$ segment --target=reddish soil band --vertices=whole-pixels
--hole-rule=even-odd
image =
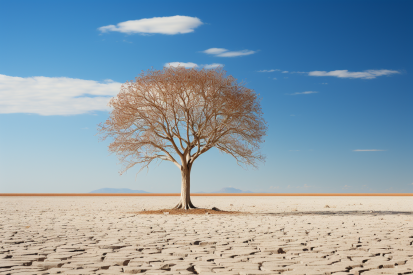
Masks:
[[[236,194],[228,193],[195,193],[190,196],[413,196],[413,193],[234,193]],[[180,196],[180,193],[0,193],[0,196]]]

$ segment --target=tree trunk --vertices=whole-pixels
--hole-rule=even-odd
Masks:
[[[192,203],[190,197],[190,168],[186,167],[182,167],[181,170],[182,183],[181,186],[181,195],[180,202],[173,208],[178,209],[186,209],[184,210],[196,208]]]

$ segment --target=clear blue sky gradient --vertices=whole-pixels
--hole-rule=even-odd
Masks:
[[[240,168],[234,159],[215,150],[204,155],[195,162],[192,174],[191,190],[210,192],[229,186],[255,192],[304,193],[358,193],[362,192],[413,193],[413,146],[412,23],[413,1],[81,1],[17,1],[0,1],[0,75],[23,78],[39,76],[48,78],[64,77],[72,79],[91,80],[101,83],[108,79],[120,83],[132,80],[144,69],[160,69],[168,62],[192,62],[198,64],[223,64],[226,72],[260,94],[265,118],[270,129],[261,150],[268,159],[258,170]],[[107,148],[109,142],[98,142],[97,125],[108,118],[108,110],[94,110],[72,115],[45,115],[27,112],[19,104],[21,99],[1,102],[1,95],[25,87],[9,87],[0,83],[0,109],[17,111],[0,111],[0,193],[28,193],[87,192],[104,187],[137,189],[152,192],[180,192],[180,173],[174,164],[164,162],[138,174],[139,167],[135,167],[122,176],[118,173],[121,168],[115,155],[109,155]],[[124,21],[177,15],[195,17],[203,22],[191,32],[171,35],[110,32],[98,31],[101,26],[116,25]],[[311,76],[309,72],[318,71],[332,72],[337,70],[356,72],[386,70],[398,72],[368,79],[330,76]],[[209,48],[224,48],[230,51],[255,51],[247,56],[221,57],[203,53]],[[23,94],[30,94],[30,87]]]

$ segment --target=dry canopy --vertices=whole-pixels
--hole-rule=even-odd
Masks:
[[[201,155],[214,147],[234,157],[239,164],[257,166],[257,161],[264,161],[264,157],[258,151],[267,127],[263,118],[259,100],[256,93],[240,84],[231,76],[226,76],[224,71],[220,68],[214,69],[187,69],[183,67],[166,67],[162,70],[149,70],[143,73],[132,82],[128,82],[123,85],[119,94],[111,100],[109,104],[113,109],[108,120],[98,126],[103,139],[112,138],[112,142],[109,146],[110,151],[116,153],[125,166],[123,172],[137,164],[143,168],[148,166],[153,160],[164,160],[173,162],[181,171],[182,177],[181,202],[175,207],[188,209],[194,207],[190,200],[190,174],[193,163]]]

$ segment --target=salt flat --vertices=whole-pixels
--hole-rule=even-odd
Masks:
[[[413,197],[208,197],[196,196],[191,199],[196,206],[204,208],[218,207],[223,210],[251,212],[246,215],[135,215],[134,211],[170,208],[177,203],[179,197],[0,197],[0,274],[118,274],[122,273],[169,274],[361,274],[413,274]]]

